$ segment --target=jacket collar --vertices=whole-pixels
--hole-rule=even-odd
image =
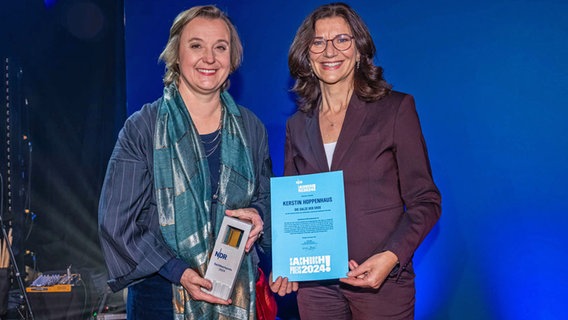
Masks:
[[[319,124],[318,109],[312,110],[306,118],[306,128],[307,138],[314,157],[313,161],[321,172],[339,170],[341,162],[347,153],[354,140],[357,136],[367,113],[366,102],[362,100],[355,94],[353,94],[346,112],[345,118],[337,143],[333,156],[331,170],[328,167]]]

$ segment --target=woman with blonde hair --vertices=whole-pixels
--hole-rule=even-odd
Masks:
[[[120,134],[109,163],[100,201],[99,218],[101,243],[110,277],[108,284],[115,292],[128,286],[127,319],[256,319],[255,283],[262,274],[257,267],[259,259],[256,249],[269,254],[270,237],[269,179],[272,173],[265,127],[252,112],[236,103],[228,92],[228,76],[238,68],[242,59],[242,48],[236,29],[225,14],[213,5],[192,8],[179,14],[172,25],[168,42],[160,57],[166,66],[163,96],[154,102],[145,105],[127,120]],[[212,288],[212,282],[204,277],[215,240],[225,215],[248,221],[253,227],[246,242],[246,252],[230,298],[224,301],[202,290]]]

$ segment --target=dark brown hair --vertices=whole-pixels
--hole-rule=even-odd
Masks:
[[[166,71],[163,80],[165,86],[178,81],[180,72],[178,63],[179,57],[179,47],[181,34],[185,25],[197,17],[201,17],[209,19],[220,19],[224,21],[230,32],[230,45],[231,73],[235,71],[240,65],[242,61],[243,51],[242,45],[236,29],[226,14],[215,6],[210,5],[208,6],[196,6],[180,13],[175,19],[171,27],[168,41],[165,47],[158,59],[165,63]],[[227,89],[229,83],[228,78],[222,86],[221,90]]]
[[[318,78],[313,75],[309,62],[309,49],[315,35],[315,24],[319,19],[334,17],[340,17],[344,19],[352,30],[357,50],[360,54],[360,63],[355,71],[354,82],[354,91],[363,101],[375,101],[390,93],[391,87],[384,79],[382,67],[372,64],[376,49],[368,29],[363,21],[355,11],[348,5],[344,3],[331,3],[317,8],[303,21],[298,30],[289,51],[288,62],[290,73],[297,80],[292,90],[298,97],[298,106],[300,110],[307,112],[317,107],[321,99],[321,91]]]

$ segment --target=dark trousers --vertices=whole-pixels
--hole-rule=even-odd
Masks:
[[[154,275],[137,284],[133,285],[128,288],[127,307],[127,320],[154,320],[161,319],[168,320],[174,318],[172,300],[173,296],[172,291],[172,283],[159,275]]]
[[[406,275],[408,278],[396,280],[392,278],[387,279],[378,290],[357,288],[342,284],[337,281],[320,283],[314,282],[301,283],[297,296],[300,318],[304,320],[319,320],[323,319],[346,320],[372,320],[387,319],[391,320],[398,319],[414,319],[415,292],[414,281],[414,275]]]

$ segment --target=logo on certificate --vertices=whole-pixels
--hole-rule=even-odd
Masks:
[[[316,184],[308,184],[304,185],[302,180],[298,179],[296,182],[298,188],[298,192],[300,193],[311,192],[315,192],[316,190]]]
[[[296,257],[292,257],[289,259],[290,263],[290,274],[311,274],[316,273],[331,272],[331,255],[323,255],[321,256],[312,256]]]

